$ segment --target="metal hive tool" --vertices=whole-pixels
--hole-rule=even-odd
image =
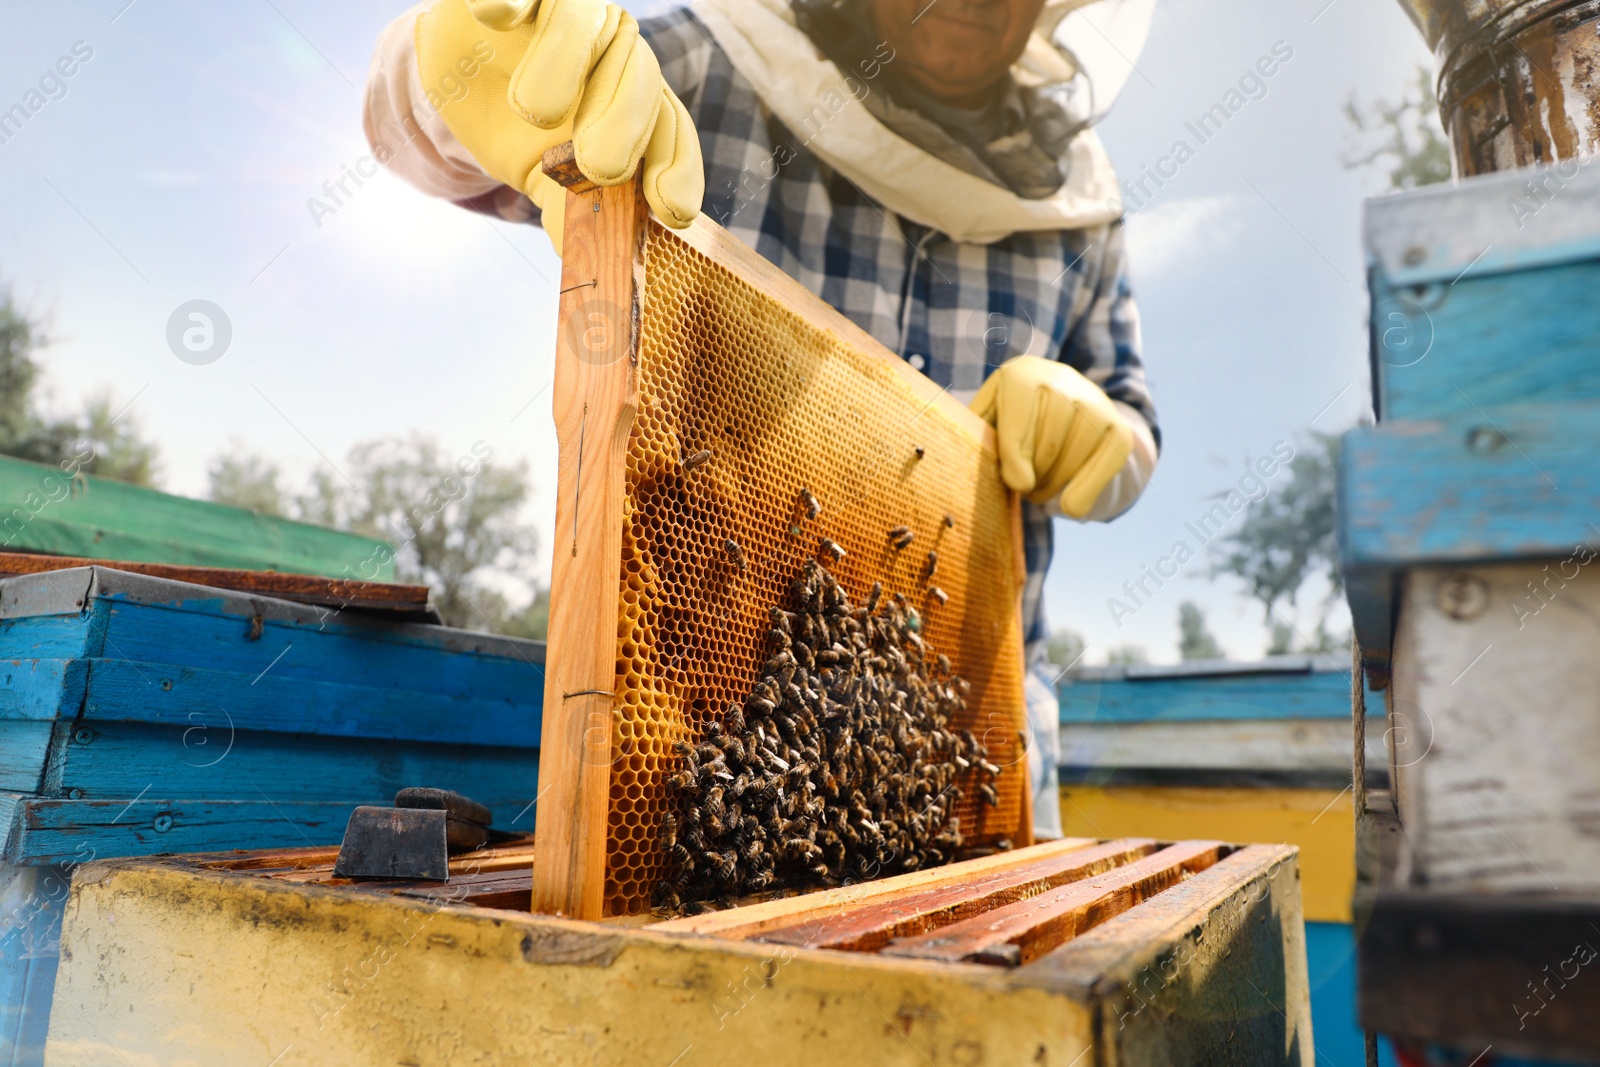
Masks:
[[[1031,842],[1019,597],[1023,571],[1018,506],[999,479],[991,431],[967,409],[781,272],[704,218],[680,232],[650,219],[637,185],[598,189],[578,175],[568,144],[546,156],[545,170],[568,188],[554,410],[561,450],[533,907],[538,911],[589,919],[648,910],[656,882],[671,872],[658,829],[675,802],[666,784],[678,765],[675,742],[696,743],[728,706],[745,700],[765,658],[769,616],[807,560],[822,559],[856,598],[877,581],[909,598],[923,617],[923,636],[971,684],[967,711],[955,725],[973,731],[1003,769],[993,807],[970,787],[957,808],[968,845]]]

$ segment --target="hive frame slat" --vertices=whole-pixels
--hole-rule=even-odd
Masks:
[[[569,186],[553,398],[559,453],[555,539],[540,770],[545,798],[537,808],[533,911],[594,920],[602,916],[612,736],[611,713],[617,638],[617,583],[622,553],[623,483],[627,440],[638,406],[637,358],[646,207],[636,182],[602,189],[580,182]]]

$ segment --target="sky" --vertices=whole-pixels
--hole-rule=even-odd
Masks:
[[[527,460],[536,486],[529,519],[549,530],[556,466],[550,400],[558,262],[541,231],[487,220],[422,196],[385,172],[367,180],[330,215],[309,204],[369,153],[360,126],[361,90],[376,33],[408,5],[377,0],[243,0],[225,5],[142,0],[0,0],[0,111],[21,100],[65,56],[71,70],[21,130],[0,145],[0,277],[24,306],[46,318],[55,342],[44,357],[51,403],[63,412],[104,391],[160,446],[160,484],[169,491],[204,496],[208,462],[239,449],[273,459],[298,481],[320,466],[337,470],[356,442],[419,431],[459,455],[486,444],[500,461]],[[1259,607],[1236,582],[1208,579],[1205,547],[1188,526],[1275,449],[1303,447],[1308,431],[1343,432],[1368,411],[1360,205],[1382,182],[1341,165],[1349,144],[1344,102],[1399,97],[1427,49],[1393,0],[1158,0],[1149,40],[1100,133],[1125,180],[1159,169],[1172,177],[1147,181],[1128,222],[1133,281],[1163,434],[1162,464],[1141,502],[1113,525],[1061,524],[1045,601],[1052,622],[1084,634],[1092,663],[1114,646],[1139,643],[1158,661],[1175,659],[1177,604],[1198,601],[1230,657],[1259,656],[1267,639]],[[220,307],[232,334],[225,352],[205,365],[176,359],[167,334],[178,309],[199,299]],[[1202,142],[1192,125],[1269,55],[1277,60],[1272,77],[1245,83],[1245,103]],[[1122,590],[1182,541],[1197,553],[1182,573],[1136,603]],[[1303,605],[1294,624],[1309,634],[1315,605]],[[629,3],[641,15],[665,4]]]

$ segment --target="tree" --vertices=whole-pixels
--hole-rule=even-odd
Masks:
[[[0,453],[13,454],[15,445],[28,437],[33,427],[31,402],[39,371],[32,353],[48,344],[39,324],[27,317],[14,303],[9,290],[0,290]]]
[[[141,485],[154,484],[158,448],[138,430],[136,420],[114,402],[108,390],[94,393],[85,403],[82,416],[51,417],[39,411],[37,390],[43,376],[36,355],[51,343],[43,325],[16,305],[9,289],[0,288],[0,454],[52,465],[81,452],[84,444],[91,447],[93,457],[79,466],[83,472]]]
[[[1130,643],[1111,647],[1107,652],[1106,661],[1107,665],[1139,665],[1148,663],[1148,653],[1144,647],[1137,644]]]
[[[1330,584],[1329,603],[1342,592],[1335,513],[1335,484],[1339,436],[1312,433],[1309,444],[1300,448],[1288,465],[1290,475],[1286,483],[1251,505],[1238,529],[1220,541],[1224,556],[1211,567],[1212,578],[1225,573],[1242,579],[1262,605],[1267,621],[1280,600],[1295,605],[1302,586],[1315,574],[1322,573]]]
[[[520,574],[532,567],[537,534],[517,516],[529,493],[526,463],[500,467],[475,456],[452,461],[429,439],[414,434],[407,439],[387,438],[355,446],[350,455],[350,475],[362,489],[351,510],[351,529],[392,540],[397,545],[397,577],[427,583],[436,592],[435,607],[451,625],[498,631],[514,617],[504,596],[487,581],[492,571]]]
[[[1048,639],[1046,649],[1046,661],[1051,664],[1059,671],[1066,671],[1080,662],[1086,649],[1086,641],[1080,633],[1068,628],[1057,628]]]
[[[214,459],[208,468],[211,500],[386,539],[396,546],[396,578],[431,586],[433,606],[448,625],[518,637],[544,638],[548,624],[548,590],[535,586],[530,602],[514,608],[505,593],[507,586],[526,580],[537,548],[536,533],[519,515],[532,487],[526,464],[495,465],[488,445],[474,444],[471,454],[452,459],[430,438],[416,434],[368,441],[354,446],[339,472],[317,467],[303,492],[287,490],[277,465],[239,449]]]
[[[1313,636],[1302,639],[1302,652],[1326,652],[1342,646],[1347,638],[1326,631],[1327,615],[1343,593],[1336,525],[1336,476],[1340,437],[1314,433],[1288,464],[1289,478],[1283,485],[1251,505],[1238,529],[1219,542],[1223,555],[1212,563],[1211,578],[1227,574],[1243,580],[1263,609],[1263,619],[1272,632],[1269,654],[1289,653],[1297,630],[1285,620],[1273,618],[1280,602],[1297,608],[1302,588],[1319,575],[1327,582],[1328,592],[1319,605]]]
[[[1353,130],[1354,147],[1344,157],[1343,163],[1349,170],[1377,166],[1385,171],[1391,189],[1406,189],[1448,181],[1452,176],[1451,151],[1439,121],[1438,106],[1429,70],[1420,64],[1415,70],[1413,82],[1399,102],[1378,100],[1367,106],[1362,106],[1354,95],[1345,104],[1345,114]]]
[[[244,452],[236,441],[231,453],[214,458],[208,467],[209,498],[214,502],[242,508],[267,516],[283,516],[286,509],[286,496],[280,484],[281,473],[278,467],[260,457]]]
[[[1179,604],[1178,621],[1180,635],[1178,648],[1182,659],[1186,661],[1221,659],[1225,658],[1224,652],[1207,625],[1204,613],[1193,601],[1185,601]]]

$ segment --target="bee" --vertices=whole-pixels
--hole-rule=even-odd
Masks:
[[[904,548],[910,544],[914,534],[910,527],[903,525],[892,527],[888,532],[888,539],[895,544],[895,548]]]
[[[939,587],[935,586],[929,590],[929,594],[932,599],[942,606],[948,602],[948,594]]]
[[[724,548],[730,560],[742,571],[747,569],[747,564],[741,546],[734,540],[730,538],[724,541]]]
[[[917,460],[922,460],[927,452],[923,446],[918,445],[914,447],[914,454]]]
[[[938,555],[936,551],[930,550],[927,555],[927,559],[924,574],[925,578],[932,578],[937,571],[938,561]]]
[[[658,882],[652,895],[652,908],[659,914],[669,914],[677,912],[681,907],[681,903],[679,895],[671,881],[663,879]]]
[[[955,524],[954,517],[947,513],[943,518],[944,527],[953,529]]]
[[[704,449],[684,457],[680,463],[685,473],[691,472],[707,462],[713,457],[710,449]]]
[[[986,804],[992,807],[998,806],[999,802],[998,794],[992,785],[985,783],[981,783],[978,788]]]
[[[808,488],[801,488],[800,493],[800,499],[808,519],[814,520],[819,516],[822,509],[822,505],[813,493]]]
[[[678,824],[676,817],[671,812],[662,814],[660,826],[660,839],[664,849],[671,850],[678,844],[677,830]]]
[[[836,562],[843,559],[846,554],[844,549],[831,539],[824,538],[821,542],[820,547],[820,551],[829,556]]]
[[[788,603],[769,608],[768,659],[744,698],[704,725],[701,743],[673,746],[683,760],[673,783],[682,813],[662,822],[662,853],[679,867],[669,887],[686,910],[739,894],[837,884],[845,872],[882,873],[917,870],[949,862],[962,846],[959,825],[949,814],[961,797],[958,779],[996,805],[995,766],[970,731],[959,736],[948,723],[964,709],[964,682],[920,635],[921,619],[905,592],[887,593],[880,581],[857,603],[825,564],[841,556],[825,538],[816,558],[805,561],[791,584]],[[930,578],[938,558],[928,553]],[[902,526],[890,540],[912,533]]]

